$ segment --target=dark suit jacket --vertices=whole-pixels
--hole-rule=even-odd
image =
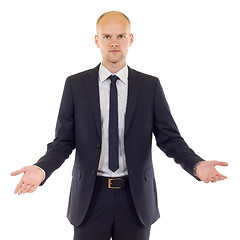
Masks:
[[[152,162],[152,133],[155,137],[157,146],[169,157],[174,158],[175,162],[179,164],[189,173],[193,176],[193,169],[195,164],[202,159],[191,150],[181,136],[172,117],[161,86],[159,80],[155,77],[141,73],[129,68],[127,110],[126,108],[125,124],[124,145],[131,192],[138,216],[141,221],[145,226],[149,226],[159,218],[156,187]],[[99,64],[96,68],[73,75],[67,78],[65,85],[56,126],[56,136],[53,142],[48,144],[47,153],[35,164],[45,170],[46,174],[46,178],[43,183],[69,156],[74,148],[76,150],[75,161],[72,174],[72,182],[68,210],[68,218],[71,223],[76,226],[81,224],[86,214],[91,198],[95,182],[101,150],[101,122],[99,96],[98,77]]]

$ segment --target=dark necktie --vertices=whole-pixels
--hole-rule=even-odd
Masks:
[[[118,98],[117,93],[116,82],[119,78],[115,75],[112,75],[108,78],[111,80],[110,91],[110,98],[109,117],[109,169],[114,172],[119,168],[119,162],[118,158],[119,150],[118,141],[119,143],[118,128]]]

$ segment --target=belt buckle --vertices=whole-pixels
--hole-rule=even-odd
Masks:
[[[112,181],[119,180],[121,180],[121,178],[117,178],[113,179],[114,178],[108,178],[108,188],[111,189],[119,189],[122,187],[112,187]]]

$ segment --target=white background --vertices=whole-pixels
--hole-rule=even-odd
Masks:
[[[163,87],[173,115],[182,135],[193,150],[206,160],[219,160],[229,162],[229,167],[218,169],[229,177],[226,181],[213,184],[198,182],[184,171],[173,160],[166,157],[157,147],[153,138],[153,155],[158,191],[158,196],[161,218],[152,227],[150,240],[196,239],[239,239],[239,203],[240,199],[239,188],[239,151],[240,117],[239,113],[240,47],[240,13],[239,1],[227,0],[207,0],[123,1],[71,1],[31,0],[9,1],[0,2],[1,43],[0,48],[0,102],[1,122],[0,127],[1,167],[0,184],[1,192],[0,216],[1,222],[0,238],[5,240],[20,239],[28,240],[51,239],[72,239],[73,229],[65,216],[67,207],[74,154],[51,177],[43,187],[39,188],[35,193],[18,196],[12,193],[20,177],[10,177],[10,172],[34,163],[45,153],[47,143],[53,140],[56,120],[64,83],[67,76],[96,66],[102,60],[99,51],[94,43],[95,22],[102,13],[111,10],[123,11],[132,20],[132,31],[135,37],[135,41],[129,52],[128,65],[140,71],[159,77]]]

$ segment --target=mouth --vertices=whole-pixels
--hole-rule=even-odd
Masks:
[[[112,50],[108,52],[117,53],[121,51],[118,50]]]

